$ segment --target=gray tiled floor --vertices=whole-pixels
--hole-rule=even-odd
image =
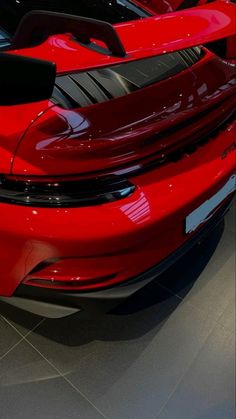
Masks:
[[[103,417],[114,419],[233,419],[235,415],[234,396],[235,364],[235,213],[232,209],[227,217],[224,229],[222,225],[202,245],[195,248],[167,272],[135,296],[115,313],[93,320],[80,320],[77,315],[61,320],[47,320],[34,316],[0,303],[0,392],[0,419],[41,419],[72,418],[94,419]]]

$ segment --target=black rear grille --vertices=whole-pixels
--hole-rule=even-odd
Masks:
[[[64,108],[69,109],[84,107],[121,97],[175,75],[185,70],[193,65],[201,59],[203,53],[201,48],[197,47],[164,55],[102,69],[85,72],[79,72],[57,77],[52,99],[54,103]]]

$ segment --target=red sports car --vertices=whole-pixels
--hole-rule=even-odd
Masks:
[[[236,147],[235,95],[236,87],[236,69],[231,56],[221,56],[219,44],[235,37],[236,21],[236,5],[222,0],[213,2],[199,1],[199,7],[184,9],[184,1],[85,0],[77,1],[0,1],[0,255],[0,295],[3,300],[37,313],[54,317],[67,315],[76,311],[108,310],[142,288],[212,230],[229,208],[235,189]],[[50,11],[30,11],[36,8]]]

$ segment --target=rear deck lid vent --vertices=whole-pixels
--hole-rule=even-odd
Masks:
[[[63,75],[57,77],[52,99],[54,103],[64,108],[69,109],[84,107],[103,102],[120,97],[124,96],[135,91],[159,82],[170,77],[174,76],[190,67],[196,63],[201,59],[203,52],[201,48],[197,47],[164,55],[149,58],[129,63],[118,65],[108,68],[99,69],[85,72],[80,72]]]

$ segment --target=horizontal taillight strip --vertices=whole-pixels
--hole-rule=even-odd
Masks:
[[[26,179],[2,175],[0,178],[0,202],[12,204],[39,207],[76,207],[96,205],[111,202],[122,199],[132,194],[135,190],[135,186],[125,178],[116,176],[105,177],[81,180],[65,181],[59,178],[55,178],[47,181],[36,177],[32,179]]]

